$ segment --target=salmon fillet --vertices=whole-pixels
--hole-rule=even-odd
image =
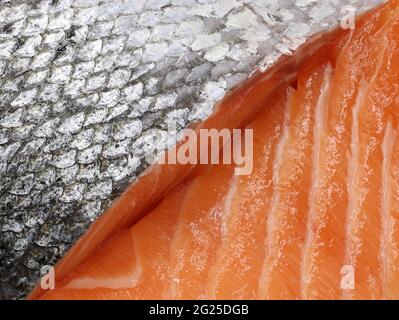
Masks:
[[[301,49],[297,56],[284,58],[265,74],[259,73],[227,96],[209,119],[193,128],[195,133],[207,128],[220,129],[246,128],[253,131],[253,167],[250,175],[235,175],[236,164],[156,164],[129,189],[92,227],[55,268],[56,284],[54,290],[45,290],[38,286],[31,295],[31,299],[399,299],[399,10],[399,1],[390,1],[384,5],[360,17],[354,30],[338,30],[322,36]],[[183,146],[183,142],[170,150],[166,158]],[[206,146],[199,141],[194,148],[201,152]]]

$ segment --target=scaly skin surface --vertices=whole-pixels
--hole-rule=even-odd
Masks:
[[[25,297],[40,275],[41,267],[54,264],[98,216],[148,165],[145,155],[152,155],[154,147],[163,148],[166,143],[166,128],[170,121],[177,120],[180,128],[207,117],[215,103],[232,87],[247,77],[257,68],[266,69],[284,53],[290,53],[314,33],[335,26],[342,15],[340,11],[345,4],[354,3],[359,13],[381,2],[377,0],[338,1],[285,0],[78,0],[0,0],[0,299],[16,299]]]

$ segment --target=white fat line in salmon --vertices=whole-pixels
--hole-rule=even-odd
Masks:
[[[388,291],[387,284],[389,264],[389,259],[388,255],[389,249],[389,240],[391,232],[391,220],[390,213],[392,209],[390,206],[391,196],[390,175],[391,161],[393,153],[394,143],[397,136],[397,132],[392,125],[392,121],[388,121],[382,146],[383,153],[382,176],[382,203],[381,218],[382,232],[381,239],[380,260],[382,265],[383,283],[383,288],[385,299]]]

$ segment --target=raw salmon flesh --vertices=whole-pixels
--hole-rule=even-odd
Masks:
[[[295,55],[283,58],[267,72],[257,74],[227,95],[217,106],[209,118],[192,128],[196,131],[206,128],[223,129],[245,128],[253,130],[253,169],[250,175],[235,175],[235,165],[154,164],[91,227],[55,268],[55,289],[45,291],[39,284],[29,299],[399,299],[399,0],[393,0],[355,20],[356,28],[352,30],[339,29],[316,37],[300,48]],[[170,152],[180,148],[184,142],[179,142]]]

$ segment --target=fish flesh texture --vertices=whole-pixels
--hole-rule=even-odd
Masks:
[[[399,183],[399,1],[393,0],[357,19],[355,30],[337,30],[317,37],[299,49],[296,55],[283,58],[266,73],[258,73],[226,96],[208,119],[193,127],[194,131],[206,128],[222,129],[245,128],[253,130],[253,167],[250,175],[234,175],[235,164],[155,164],[104,213],[55,268],[55,288],[47,291],[38,286],[31,294],[30,299],[399,299],[399,220],[398,205]],[[184,147],[182,141],[169,151]]]

